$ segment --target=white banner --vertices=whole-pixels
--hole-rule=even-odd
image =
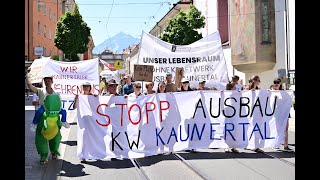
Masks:
[[[63,95],[71,95],[80,94],[82,91],[81,84],[85,82],[89,82],[94,85],[92,87],[92,92],[98,94],[99,92],[99,66],[99,61],[96,57],[96,59],[87,60],[83,61],[68,62],[64,62],[52,60],[48,60],[44,68],[44,75],[48,75],[53,77],[53,83],[52,87],[54,91],[59,93]]]
[[[227,67],[222,48],[219,32],[215,32],[207,37],[189,45],[174,45],[163,41],[149,34],[144,32],[141,39],[137,64],[154,65],[154,73],[155,89],[159,81],[165,81],[165,73],[172,73],[175,77],[175,67],[183,67],[185,76],[190,82],[190,87],[198,87],[199,81],[203,80],[207,81],[206,84],[207,87],[214,87],[220,90],[224,90],[225,86],[228,81]]]
[[[79,107],[77,108],[78,124],[77,147],[77,156],[80,158],[99,159],[119,157],[124,158],[136,158],[155,155],[161,153],[190,149],[211,148],[224,148],[228,147],[241,148],[267,148],[277,146],[283,141],[285,129],[293,97],[293,91],[289,90],[275,91],[264,90],[248,91],[209,91],[195,91],[172,93],[164,93],[135,97],[126,98],[119,96],[95,96],[79,95]]]

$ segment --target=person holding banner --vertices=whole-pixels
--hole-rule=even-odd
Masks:
[[[124,76],[124,77],[126,81],[126,83],[123,87],[123,91],[122,94],[125,95],[125,94],[128,95],[134,92],[132,81],[131,76],[129,75],[128,75]]]
[[[80,94],[85,95],[93,95],[91,92],[92,87],[91,86],[90,82],[84,82],[82,85],[83,92]],[[78,95],[76,95],[74,99],[74,101],[73,108],[76,109],[78,105],[78,100],[77,102],[78,98]]]
[[[167,73],[166,76],[166,85],[165,92],[177,92],[177,86],[176,84],[172,82],[173,76],[172,78],[172,73]]]
[[[38,123],[40,117],[41,117],[45,110],[44,103],[45,97],[46,99],[47,94],[58,94],[60,97],[60,94],[55,92],[54,91],[51,86],[53,82],[53,80],[52,76],[45,76],[43,79],[45,86],[45,88],[38,88],[32,85],[32,83],[30,83],[29,78],[27,78],[28,84],[29,89],[34,92],[38,95],[39,99],[39,103],[40,107],[36,112],[31,125],[30,127],[31,131],[33,131],[34,132]],[[66,121],[66,110],[62,108],[61,109],[58,113],[62,115],[61,120],[62,126],[66,127],[64,128],[69,128],[70,126]]]
[[[162,81],[158,84],[157,93],[165,93],[166,85],[164,81]]]
[[[289,148],[288,143],[288,135],[289,123],[289,119],[288,120],[286,126],[285,133],[284,146],[284,151],[293,151],[293,150]],[[271,90],[284,90],[281,83],[281,79],[280,78],[276,78],[273,82],[273,84],[271,86]],[[275,147],[272,149],[276,150],[280,150],[280,148],[279,147]],[[292,118],[291,117],[290,113],[289,112],[289,117],[287,118]]]
[[[249,90],[255,91],[253,90],[259,90],[259,88],[260,90],[259,85],[261,81],[259,76],[255,75],[253,75],[249,80],[250,84],[249,82]],[[254,148],[256,149],[251,149],[254,151],[259,153],[263,153],[264,151],[259,148]]]
[[[117,89],[118,83],[115,83],[117,82],[113,79],[110,80],[106,83],[108,83],[108,87],[109,95],[112,96],[119,96],[121,95],[117,93]]]
[[[141,87],[142,89],[141,83],[137,82],[135,83],[134,84],[134,92],[128,95],[124,95],[125,98],[130,97],[134,97],[139,98],[137,97],[142,96],[145,95],[141,93]]]
[[[146,90],[147,91],[143,93],[146,95],[149,94],[153,94],[157,93],[153,90],[154,84],[154,82],[149,82],[145,84]]]
[[[188,79],[186,78],[182,78],[181,82],[182,84],[181,90],[179,91],[194,91],[190,88],[190,84]]]

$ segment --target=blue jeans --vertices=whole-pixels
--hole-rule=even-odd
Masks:
[[[35,115],[33,119],[33,124],[37,124],[39,120],[40,116],[41,117],[45,110],[45,107],[44,106],[40,106],[40,107],[35,113]],[[62,115],[61,120],[61,122],[66,122],[66,110],[62,108],[61,108],[60,112],[58,113]]]

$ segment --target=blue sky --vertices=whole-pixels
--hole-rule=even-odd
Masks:
[[[86,22],[91,29],[91,34],[93,38],[95,46],[99,45],[101,43],[108,38],[113,36],[120,32],[123,32],[132,36],[136,38],[140,38],[142,31],[149,32],[162,17],[172,8],[172,4],[178,2],[178,0],[74,0],[78,5],[79,9],[84,21]]]

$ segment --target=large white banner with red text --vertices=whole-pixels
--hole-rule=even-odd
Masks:
[[[161,153],[190,149],[235,147],[236,148],[265,148],[278,146],[283,140],[294,91],[271,91],[267,90],[245,91],[211,91],[195,91],[172,93],[162,93],[136,97],[108,96],[94,96],[80,95],[77,111],[78,120],[77,155],[80,158],[99,159],[119,157],[124,158],[136,158],[154,155]]]
[[[44,75],[48,75],[53,77],[53,82],[52,87],[55,92],[59,93],[63,96],[64,95],[73,95],[80,94],[82,91],[81,84],[85,82],[90,82],[92,85],[92,92],[98,94],[99,92],[99,61],[96,57],[96,59],[86,60],[84,61],[66,62],[57,61],[49,59],[44,68]]]

